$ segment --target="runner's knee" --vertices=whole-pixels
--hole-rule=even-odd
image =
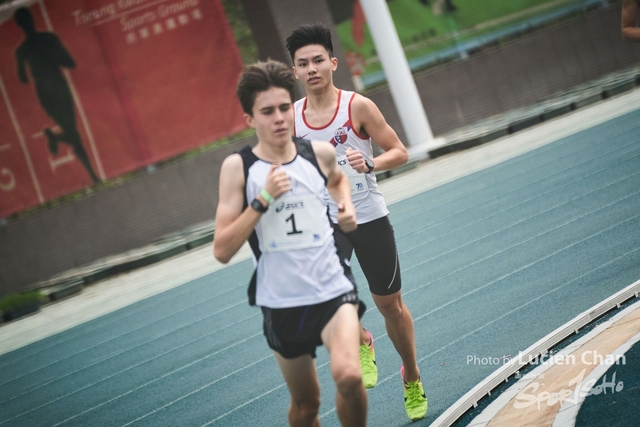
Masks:
[[[319,415],[320,402],[320,396],[313,398],[297,399],[292,396],[291,407],[292,414],[297,420],[304,419],[312,420]]]
[[[401,297],[400,291],[396,293],[391,295],[383,296],[373,296],[374,301],[378,309],[385,319],[391,320],[404,317],[405,307]]]
[[[362,386],[362,375],[360,366],[358,361],[355,363],[351,363],[345,364],[338,369],[334,371],[334,379],[339,393],[345,397],[348,397],[358,395]]]

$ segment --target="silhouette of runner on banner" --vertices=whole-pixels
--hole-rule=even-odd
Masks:
[[[25,32],[25,39],[15,51],[19,80],[25,84],[30,83],[25,69],[28,64],[39,102],[44,110],[60,128],[61,132],[57,134],[48,128],[43,129],[48,141],[48,149],[54,157],[58,154],[58,142],[66,143],[73,149],[76,156],[85,168],[95,184],[100,181],[93,169],[87,153],[83,147],[81,138],[76,126],[76,121],[73,97],[68,84],[64,77],[60,67],[75,69],[75,62],[55,34],[47,32],[38,32],[35,28],[33,16],[27,8],[22,7],[16,10],[14,14],[15,23]]]

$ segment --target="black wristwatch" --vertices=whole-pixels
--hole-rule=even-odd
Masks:
[[[373,172],[375,166],[372,160],[365,159],[365,163],[368,168],[368,172],[366,173],[370,173]]]
[[[256,197],[251,203],[250,205],[253,209],[262,214],[266,212],[267,211],[269,206],[264,206]]]

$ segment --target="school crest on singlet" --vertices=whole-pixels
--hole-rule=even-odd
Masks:
[[[348,137],[347,133],[348,129],[343,126],[335,130],[334,136],[330,142],[331,142],[334,147],[338,145],[339,144],[343,144],[347,141]]]

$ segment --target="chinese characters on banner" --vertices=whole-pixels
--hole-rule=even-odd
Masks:
[[[80,189],[96,181],[111,178],[183,152],[245,128],[242,111],[235,97],[235,87],[242,62],[219,0],[40,0],[17,9],[0,24],[0,193],[0,217],[5,217],[26,208]]]

